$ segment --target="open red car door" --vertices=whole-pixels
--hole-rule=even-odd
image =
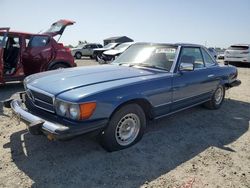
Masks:
[[[62,35],[64,31],[67,26],[72,25],[76,22],[68,20],[67,20],[60,20],[56,22],[51,25],[51,26],[44,34],[50,35],[54,37],[54,36],[58,35]]]
[[[3,54],[5,45],[6,44],[7,36],[8,33],[10,28],[0,28],[0,84],[4,83],[3,82],[4,66]]]

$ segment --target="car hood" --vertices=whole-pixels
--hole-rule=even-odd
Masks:
[[[52,94],[56,96],[64,92],[86,86],[89,86],[97,84],[110,82],[118,80],[131,79],[138,77],[141,77],[155,74],[155,72],[150,70],[144,70],[136,68],[123,66],[113,65],[104,65],[102,66],[96,66],[82,67],[62,69],[53,71],[49,71],[32,75],[25,79],[25,83],[26,87],[31,88],[35,88],[46,92]]]
[[[125,50],[118,50],[112,49],[114,50],[108,50],[104,52],[104,55],[116,55],[121,53]]]
[[[104,51],[112,49],[113,48],[97,48],[93,49],[93,51]]]

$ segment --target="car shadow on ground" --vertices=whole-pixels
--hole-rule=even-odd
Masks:
[[[9,84],[5,84],[7,85],[0,86],[0,116],[3,115],[4,115],[3,110],[3,106],[2,101],[3,101],[11,97],[14,93],[19,92],[24,90],[23,85],[22,83],[11,83]]]
[[[138,187],[147,181],[149,182],[174,169],[181,164],[193,158],[205,150],[209,147],[213,146],[225,149],[229,152],[238,152],[233,148],[229,148],[225,146],[236,140],[246,132],[249,128],[250,112],[246,109],[250,109],[250,103],[227,99],[219,110],[208,110],[200,106],[186,110],[160,120],[151,122],[147,132],[139,143],[132,147],[118,152],[109,153],[102,149],[94,138],[79,137],[73,140],[67,142],[49,141],[43,136],[33,136],[29,134],[25,130],[13,133],[10,138],[10,143],[5,144],[3,148],[11,148],[12,158],[17,167],[34,181],[33,187]]]

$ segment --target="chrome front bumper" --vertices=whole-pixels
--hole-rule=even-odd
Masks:
[[[47,135],[48,139],[57,139],[61,140],[71,138],[82,134],[89,133],[96,130],[101,130],[107,125],[108,121],[108,119],[104,119],[87,122],[83,122],[78,124],[75,126],[67,126],[46,120],[29,112],[25,109],[24,104],[22,99],[14,99],[10,101],[10,106],[14,113],[27,124],[27,127],[30,133],[35,135],[38,134],[42,133],[46,135]]]
[[[56,124],[45,120],[39,117],[28,112],[23,108],[23,104],[21,100],[15,99],[10,103],[10,105],[15,114],[19,117],[26,122],[32,124],[36,124],[36,122],[37,122],[41,123],[42,121],[41,129],[48,132],[53,134],[58,135],[58,131],[65,131],[69,129],[69,128],[65,126],[59,125]],[[29,124],[28,124],[28,128],[30,128]]]

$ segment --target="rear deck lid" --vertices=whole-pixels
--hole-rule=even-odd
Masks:
[[[60,20],[52,24],[51,27],[43,34],[51,35],[53,37],[57,35],[62,35],[66,27],[74,24],[75,23],[74,21],[62,19],[63,20]]]

